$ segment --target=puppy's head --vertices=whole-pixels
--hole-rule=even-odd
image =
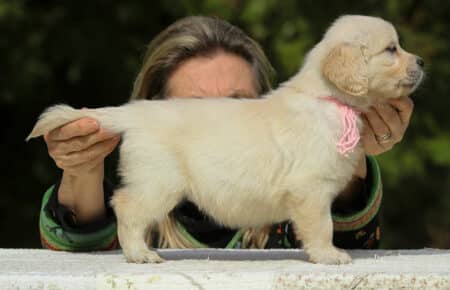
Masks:
[[[321,43],[325,55],[322,59],[322,73],[326,80],[336,88],[344,102],[362,109],[366,108],[375,102],[382,102],[388,98],[395,98],[411,94],[418,86],[423,78],[423,71],[424,61],[419,57],[407,52],[400,47],[397,33],[392,25],[380,18],[364,16],[343,16],[332,25],[325,35]]]

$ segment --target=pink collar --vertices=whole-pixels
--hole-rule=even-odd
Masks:
[[[336,99],[330,96],[326,97],[322,97],[322,99],[335,103],[338,107],[340,111],[341,115],[341,120],[343,127],[343,132],[341,137],[339,141],[336,146],[339,153],[346,156],[354,150],[358,143],[360,139],[360,133],[356,123],[357,119],[357,115],[361,113],[360,112]]]

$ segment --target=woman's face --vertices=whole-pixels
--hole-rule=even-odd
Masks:
[[[206,97],[210,98],[219,97],[254,98],[258,97],[257,90],[255,86],[256,81],[250,64],[243,58],[234,54],[223,52],[219,52],[213,55],[194,57],[187,60],[180,64],[171,75],[168,80],[167,87],[167,97],[187,98],[188,97]]]

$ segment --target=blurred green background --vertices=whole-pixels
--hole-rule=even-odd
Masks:
[[[0,93],[1,139],[0,248],[40,247],[38,231],[38,216],[42,193],[60,177],[60,172],[48,156],[43,140],[34,140],[27,144],[23,142],[40,112],[49,105],[62,102],[78,107],[94,107],[126,103],[147,44],[154,35],[178,18],[194,14],[219,16],[240,27],[262,44],[278,73],[277,82],[284,81],[299,68],[306,52],[319,40],[327,27],[338,16],[344,14],[360,14],[380,16],[392,22],[398,28],[403,47],[425,59],[427,76],[424,85],[414,94],[415,108],[410,127],[403,141],[390,152],[379,156],[385,190],[382,212],[382,248],[421,248],[425,247],[450,248],[450,93],[450,36],[449,29],[450,1],[429,0],[425,1],[400,0],[384,1],[367,0],[347,1],[249,0],[133,1],[30,1],[0,0]]]

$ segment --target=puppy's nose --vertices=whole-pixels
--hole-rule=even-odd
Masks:
[[[417,66],[418,64],[420,67],[424,67],[424,60],[422,58],[418,57],[416,59]]]

